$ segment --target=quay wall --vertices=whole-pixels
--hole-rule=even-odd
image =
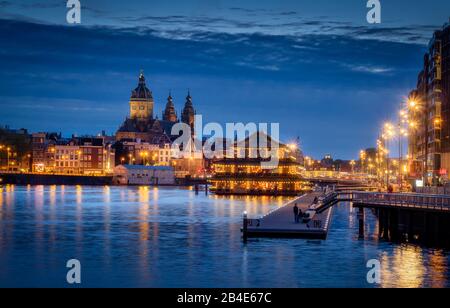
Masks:
[[[98,176],[76,175],[45,174],[25,173],[0,173],[0,184],[29,185],[89,185],[94,186],[113,185],[113,176]],[[207,182],[203,179],[197,179],[183,178],[181,179],[176,179],[176,183],[172,186],[182,186],[205,185]]]
[[[0,173],[0,184],[28,185],[89,185],[96,186],[111,185],[113,176],[97,176],[75,175],[67,175],[45,174],[19,173]]]

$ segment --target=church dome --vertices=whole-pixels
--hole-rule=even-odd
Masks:
[[[143,74],[144,73],[140,73],[139,79],[139,83],[137,88],[132,91],[131,99],[148,100],[153,100],[152,93],[146,86],[145,77]]]

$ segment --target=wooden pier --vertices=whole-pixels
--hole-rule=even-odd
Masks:
[[[358,208],[359,232],[359,237],[363,239],[365,236],[365,208],[371,209],[378,219],[378,231],[379,237],[388,240],[397,242],[416,242],[437,247],[450,247],[450,195],[439,195],[408,193],[380,193],[356,191],[349,193],[339,193],[337,199],[340,202],[351,202],[353,207]]]
[[[331,192],[327,195],[323,192],[315,192],[306,194],[291,201],[282,207],[277,209],[258,219],[249,219],[244,214],[243,231],[244,241],[249,237],[283,237],[306,238],[326,239],[331,220],[332,208],[331,206],[336,199],[335,193]],[[309,214],[309,218],[300,218],[299,222],[295,222],[294,207],[296,203],[303,213]],[[314,200],[317,196],[319,200],[318,204],[313,205]]]

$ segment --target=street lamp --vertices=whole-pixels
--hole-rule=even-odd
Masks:
[[[351,160],[350,164],[352,169],[352,173],[354,174],[354,167],[356,163],[354,160]]]
[[[146,150],[144,153],[145,163],[145,165],[148,165],[148,158],[149,154]]]
[[[429,132],[428,127],[429,125],[428,120],[429,122],[428,116],[422,117],[423,121],[422,123],[417,123],[417,118],[422,118],[417,116],[417,112],[422,109],[426,110],[426,103],[423,103],[423,109],[422,107],[422,103],[419,98],[414,96],[409,98],[407,102],[408,111],[410,115],[410,119],[407,122],[409,126],[410,131],[414,132],[420,130],[422,131],[425,142],[423,157],[421,164],[422,166],[421,170],[422,174],[422,179],[424,183],[428,183],[428,148],[427,143]],[[413,162],[418,160],[414,157],[414,153],[416,150],[413,151],[411,158]]]
[[[365,160],[367,155],[366,151],[362,150],[360,152],[361,168],[362,169],[361,172],[364,173]]]
[[[4,145],[0,145],[0,150],[2,150],[6,147]]]
[[[7,147],[7,171],[11,170],[10,169],[10,162],[11,148],[9,147]]]
[[[386,187],[388,188],[390,183],[389,180],[390,171],[389,160],[389,140],[394,138],[395,134],[394,130],[394,126],[390,123],[388,122],[384,124],[382,137],[385,142],[386,146],[384,151],[386,155]]]
[[[399,163],[398,168],[399,172],[398,173],[400,190],[402,190],[403,186],[403,174],[402,170],[403,154],[403,147],[402,140],[403,138],[408,136],[407,130],[401,127],[401,121],[399,121],[398,128],[399,132],[398,130],[399,159]]]

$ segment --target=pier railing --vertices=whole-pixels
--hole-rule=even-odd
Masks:
[[[380,193],[366,192],[353,192],[349,194],[346,194],[353,203],[361,204],[385,206],[408,208],[423,209],[445,211],[450,211],[450,196],[442,195],[411,194]]]

